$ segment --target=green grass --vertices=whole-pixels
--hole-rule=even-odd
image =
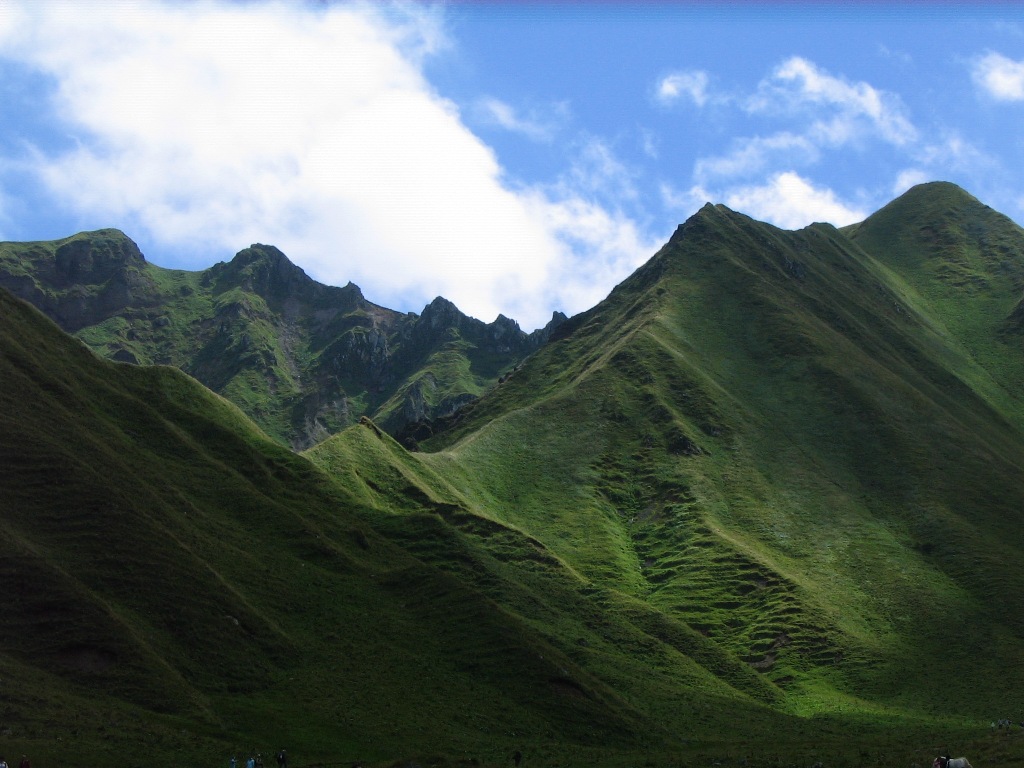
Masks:
[[[574,335],[551,344],[429,449],[444,449],[423,459],[445,473],[486,514],[528,532],[587,579],[636,596],[713,639],[734,658],[754,665],[785,693],[783,709],[806,714],[844,707],[849,699],[928,717],[950,710],[944,686],[957,687],[955,714],[977,719],[1020,698],[1014,675],[986,683],[998,662],[977,648],[1001,647],[1003,659],[1017,656],[1018,612],[1011,604],[1020,587],[1020,532],[1013,522],[1020,507],[1021,433],[1012,425],[1019,418],[987,395],[988,370],[955,344],[942,346],[934,330],[943,324],[920,307],[895,309],[906,284],[888,285],[880,261],[827,225],[787,234],[723,210],[709,207],[683,228],[683,233],[598,308],[573,321]],[[1014,350],[1005,366],[1020,364]]]
[[[1024,433],[1013,384],[1022,356],[1010,339],[1024,237],[961,192],[941,185],[917,190],[857,227],[784,232],[718,207],[708,206],[602,304],[574,319],[490,392],[489,381],[507,370],[457,324],[439,347],[403,351],[414,374],[396,389],[438,406],[461,393],[482,395],[412,453],[367,418],[299,455],[270,439],[243,412],[266,407],[263,424],[282,423],[301,409],[300,376],[281,374],[286,406],[244,399],[264,382],[245,363],[229,374],[244,408],[229,404],[169,367],[142,368],[103,362],[20,303],[0,297],[0,586],[8,598],[0,635],[5,750],[31,752],[38,766],[166,759],[207,761],[287,746],[295,764],[336,763],[500,766],[519,748],[530,765],[922,765],[947,748],[980,764],[1019,764],[1024,756],[1019,733],[991,733],[987,724],[1024,708],[1023,532]],[[332,319],[300,355],[273,331],[274,301],[255,290],[269,275],[245,260],[210,271],[210,298],[226,325],[224,341],[262,358],[306,362],[376,348],[366,308]],[[364,389],[354,380],[339,383],[364,408],[402,400]],[[111,320],[86,332],[94,345],[128,330]],[[161,290],[188,297],[192,278],[167,274]],[[922,236],[926,222],[948,216],[952,235]]]

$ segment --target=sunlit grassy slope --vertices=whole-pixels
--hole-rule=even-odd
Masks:
[[[225,760],[230,751],[290,749],[293,763],[504,763],[519,748],[531,765],[827,764],[919,764],[971,737],[992,761],[1020,760],[1019,741],[984,742],[988,721],[1024,710],[1024,611],[1020,610],[1024,441],[1016,381],[1024,232],[953,186],[919,187],[860,225],[841,231],[824,224],[789,233],[710,204],[679,228],[667,245],[596,308],[573,319],[506,381],[454,417],[450,428],[411,454],[368,419],[298,456],[265,437],[239,410],[171,368],[121,365],[100,360],[24,304],[0,295],[0,590],[7,596],[0,638],[4,747],[12,754],[31,749],[38,766]],[[954,255],[985,278],[957,300],[957,284],[935,286]],[[926,235],[939,210],[957,224],[940,238]],[[461,364],[437,357],[435,375]]]
[[[1018,376],[1023,355],[1013,323],[1024,258],[1024,232],[950,184],[919,187],[850,232],[822,224],[788,233],[710,204],[679,229],[665,248],[596,308],[573,319],[549,345],[416,458],[476,513],[522,530],[587,581],[691,630],[756,675],[756,683],[724,676],[733,686],[784,710],[803,714],[858,709],[977,719],[1023,708],[1024,614],[1021,610],[1024,480]],[[978,274],[967,286],[939,279],[955,270]],[[947,233],[935,209],[959,223]]]

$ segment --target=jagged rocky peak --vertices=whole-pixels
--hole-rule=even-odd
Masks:
[[[552,314],[552,316],[548,323],[541,330],[550,332],[562,324],[568,321],[569,317],[565,313],[556,310]]]
[[[458,309],[454,303],[442,297],[438,296],[425,307],[420,317],[421,323],[434,329],[457,326],[468,317]]]
[[[274,246],[256,243],[238,252],[231,261],[218,263],[209,270],[210,279],[230,285],[237,285],[244,290],[258,294],[276,305],[281,302],[293,305],[297,302],[314,304],[331,312],[346,311],[368,304],[358,286],[349,281],[344,287],[331,286],[320,283],[307,275],[303,269],[291,261],[281,250]]]
[[[496,340],[504,339],[511,336],[518,337],[523,335],[522,329],[516,321],[501,314],[499,314],[493,323],[488,326],[491,336]]]
[[[536,330],[529,334],[530,341],[538,345],[546,343],[557,329],[569,321],[569,317],[560,311],[553,311],[551,320],[543,327]]]
[[[130,268],[142,268],[145,264],[145,259],[135,242],[116,229],[106,229],[77,235],[62,241],[54,250],[54,276],[58,284],[103,284],[113,277],[122,275]]]
[[[264,295],[275,293],[289,293],[301,288],[310,286],[314,281],[306,275],[304,270],[289,260],[287,256],[276,247],[257,243],[237,253],[230,263],[224,266],[224,271],[240,276],[242,288]]]

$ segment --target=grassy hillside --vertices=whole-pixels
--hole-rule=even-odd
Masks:
[[[947,319],[909,294],[913,275],[902,276],[898,251],[860,248],[873,220],[854,238],[824,224],[786,233],[720,207],[709,206],[680,228],[667,246],[597,308],[569,322],[560,335],[428,449],[420,459],[462,490],[471,505],[532,535],[584,577],[633,597],[701,633],[779,690],[782,709],[799,713],[889,711],[990,721],[997,712],[1024,709],[1018,663],[1024,650],[1024,618],[1016,598],[1024,584],[1020,511],[1024,506],[1024,444],[1016,401],[996,385],[1021,363],[1021,349],[1005,342],[998,312],[987,323],[988,337],[968,344],[946,332]],[[1013,263],[1024,264],[1024,239],[1012,225],[999,234]],[[992,273],[993,293],[1013,295],[1014,272]],[[942,185],[909,193],[911,199],[949,190]],[[921,247],[920,258],[946,259]]]
[[[853,241],[877,258],[881,271],[899,292],[899,301],[926,318],[934,334],[957,352],[954,372],[1003,415],[1020,427],[1024,411],[1019,384],[1024,373],[1024,357],[1021,353],[1024,285],[1024,229],[952,184],[935,183],[918,186],[859,224],[845,230]]]
[[[8,752],[29,751],[40,765],[142,764],[163,757],[204,762],[259,748],[266,754],[286,745],[297,760],[376,760],[409,756],[485,754],[525,743],[635,745],[640,719],[605,686],[457,574],[433,565],[374,532],[375,513],[308,462],[263,437],[238,410],[171,368],[146,368],[103,362],[22,303],[3,293],[0,303],[0,551],[0,584],[7,598],[0,630],[0,665],[5,686],[4,745]],[[446,550],[454,562],[472,565],[474,554],[445,526],[426,514],[413,527],[389,534]],[[577,588],[557,567],[551,579],[564,591]]]
[[[0,591],[9,596],[0,630],[0,675],[5,687],[0,744],[9,754],[31,752],[38,767],[175,760],[209,762],[287,747],[294,764],[506,765],[517,748],[531,765],[922,765],[944,749],[969,753],[975,765],[1021,763],[1024,735],[988,733],[988,722],[1024,711],[1023,533],[1024,435],[1013,379],[1022,351],[1013,343],[1024,243],[1021,230],[954,187],[929,184],[855,227],[782,231],[710,204],[679,228],[667,245],[596,308],[561,325],[546,344],[492,390],[415,437],[422,449],[413,453],[367,418],[299,455],[266,436],[238,409],[171,367],[134,366],[103,361],[25,304],[0,291]],[[424,353],[408,391],[444,399],[451,377],[469,382],[465,359],[438,347]],[[985,291],[932,286],[948,260],[985,277]],[[466,341],[450,306],[438,300],[423,315],[455,346]],[[256,276],[233,296],[259,314]],[[502,362],[480,357],[477,370],[497,375]],[[317,338],[331,350],[336,327]]]
[[[361,761],[384,765],[400,759],[501,764],[518,748],[535,764],[629,764],[642,754],[663,762],[687,755],[745,755],[767,742],[791,754],[839,753],[846,743],[845,724],[793,719],[773,710],[774,692],[700,634],[631,596],[587,580],[528,533],[477,514],[450,484],[367,420],[324,445],[314,456],[332,475],[263,436],[240,411],[171,367],[141,367],[102,361],[26,305],[0,292],[0,557],[0,586],[7,597],[0,632],[0,673],[5,685],[2,748],[10,754],[30,753],[39,768],[177,760],[207,762],[286,747],[296,765]],[[737,716],[746,724],[741,738],[730,735]]]

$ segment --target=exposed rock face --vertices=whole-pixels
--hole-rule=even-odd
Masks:
[[[157,302],[155,285],[146,273],[147,263],[135,243],[116,230],[103,230],[61,241],[52,249],[46,244],[26,244],[27,260],[33,267],[25,274],[6,269],[0,270],[0,284],[18,296],[35,304],[71,333],[104,321],[127,307],[154,306]]]
[[[135,243],[117,230],[102,230],[52,242],[0,244],[0,283],[45,312],[66,330],[77,335],[100,354],[121,362],[177,365],[216,392],[234,401],[270,434],[296,449],[306,448],[367,415],[395,433],[411,423],[446,417],[487,389],[545,341],[566,316],[556,312],[545,328],[526,335],[515,321],[501,315],[491,324],[466,316],[451,302],[438,296],[419,314],[397,312],[368,302],[354,283],[338,288],[317,283],[273,245],[253,244],[231,259],[199,272],[166,270],[147,263]]]

